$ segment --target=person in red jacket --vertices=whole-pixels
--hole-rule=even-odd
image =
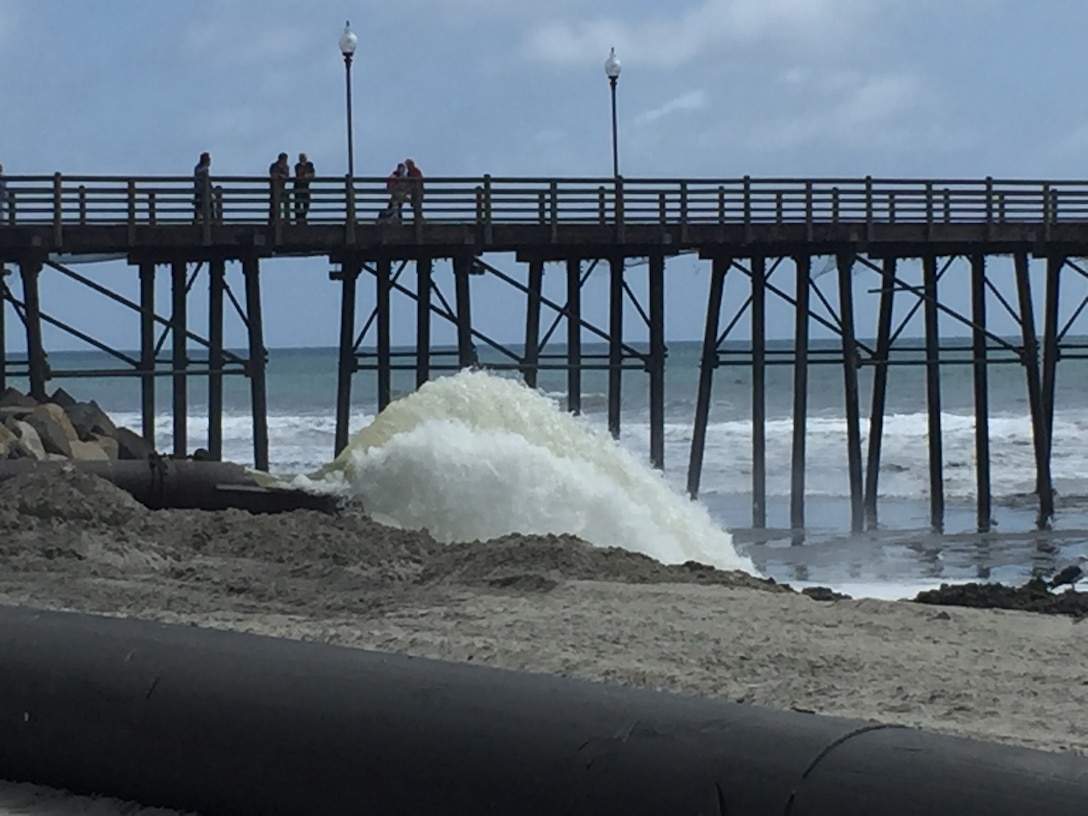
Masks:
[[[409,192],[413,212],[413,216],[416,222],[422,222],[422,203],[424,194],[423,175],[420,169],[411,158],[407,158],[404,163],[407,173]]]

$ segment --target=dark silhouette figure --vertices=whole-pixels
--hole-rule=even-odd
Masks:
[[[305,223],[309,212],[311,201],[310,183],[315,176],[315,168],[313,162],[309,160],[305,153],[300,153],[294,170],[295,174],[294,187],[294,205],[296,221],[300,223]]]
[[[194,196],[193,200],[194,204],[195,220],[199,221],[203,220],[206,211],[210,213],[211,200],[210,169],[212,161],[210,153],[204,151],[200,156],[198,162],[194,168]]]
[[[287,153],[281,152],[276,161],[269,165],[270,185],[271,189],[270,206],[270,218],[274,220],[277,216],[285,219],[289,218],[289,198],[286,188],[287,181],[290,177],[291,170]]]

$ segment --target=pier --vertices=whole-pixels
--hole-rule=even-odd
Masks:
[[[989,369],[1004,363],[1022,367],[1032,429],[1039,527],[1047,527],[1055,511],[1050,466],[1059,360],[1086,357],[1071,335],[1088,299],[1062,312],[1064,278],[1088,276],[1088,183],[1016,180],[811,179],[428,178],[423,220],[383,224],[376,217],[389,201],[383,178],[317,178],[310,185],[311,206],[304,222],[293,219],[282,191],[260,177],[216,177],[194,212],[192,177],[8,176],[9,208],[0,214],[0,391],[18,381],[40,399],[51,381],[74,377],[134,377],[141,382],[142,433],[153,441],[156,387],[166,379],[173,395],[173,454],[187,455],[187,382],[207,377],[209,400],[208,452],[221,457],[223,377],[244,376],[250,383],[255,467],[269,468],[265,333],[261,302],[261,262],[279,256],[327,257],[341,298],[335,452],[347,445],[353,378],[362,371],[377,378],[377,410],[390,402],[394,369],[414,369],[417,387],[438,373],[474,365],[478,347],[490,348],[531,387],[545,368],[567,372],[567,409],[581,412],[583,371],[606,370],[608,428],[620,435],[623,387],[637,374],[649,390],[649,462],[664,468],[666,260],[694,253],[710,270],[701,364],[687,473],[688,493],[698,496],[716,371],[727,363],[751,368],[752,527],[766,527],[766,371],[775,364],[793,367],[790,527],[804,531],[807,401],[810,375],[831,366],[842,380],[852,531],[878,525],[882,437],[889,377],[897,365],[924,368],[931,524],[939,532],[945,523],[940,370],[958,364],[971,371],[975,407],[977,528],[984,533],[991,525]],[[42,275],[61,275],[139,314],[138,356],[128,354],[51,315],[38,287]],[[485,334],[473,319],[472,280],[490,275],[524,296],[524,339],[516,349]],[[41,339],[47,323],[115,359],[116,367],[92,371],[54,369]],[[140,298],[132,301],[66,264],[64,258],[90,255],[124,257],[140,280]],[[415,301],[415,350],[407,357],[392,352],[389,316],[393,297]],[[788,304],[793,316],[793,346],[788,353],[768,349],[767,304],[773,298]],[[583,315],[583,286],[590,273],[608,275],[608,320],[599,326]],[[188,294],[198,282],[209,287],[208,336],[189,330]],[[859,330],[855,275],[866,275],[876,316],[875,341]],[[223,348],[223,327],[228,304],[247,329],[248,348],[244,356]],[[971,307],[963,313],[942,300],[941,282],[961,274],[970,279]],[[435,318],[456,327],[456,354],[435,354],[430,331]],[[15,318],[25,328],[27,353],[16,358],[3,347],[4,321]],[[987,305],[996,300],[1019,328],[1013,341],[992,331]],[[542,294],[545,265],[560,265],[567,285],[563,303]],[[631,302],[649,333],[645,349],[631,343],[623,315]],[[172,295],[169,314],[155,310],[155,279],[168,273]],[[970,347],[941,338],[941,316],[969,330]],[[905,348],[901,334],[916,318],[923,325],[924,353]],[[835,354],[809,345],[815,324],[838,338]],[[723,348],[744,320],[750,330],[743,351]],[[449,266],[454,292],[448,299],[435,284],[436,270]],[[860,402],[859,371],[872,370],[871,402]],[[921,286],[899,274],[906,261],[922,263]],[[241,292],[226,284],[229,261],[242,265]],[[815,259],[832,259],[831,285],[813,273]],[[368,318],[359,319],[361,284],[373,287]],[[566,344],[563,354],[548,353],[547,343],[562,325]],[[607,343],[605,355],[583,354],[586,335]],[[637,299],[629,283],[632,274],[646,275],[646,297]],[[741,294],[725,298],[727,279],[742,282]],[[894,320],[894,306],[904,298],[911,304],[905,317]],[[515,257],[515,269],[500,267],[499,258]],[[1043,258],[1042,274],[1030,263]]]

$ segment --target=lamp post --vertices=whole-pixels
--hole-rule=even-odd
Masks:
[[[353,133],[352,118],[352,102],[351,69],[353,58],[357,43],[357,38],[350,28],[349,20],[339,40],[339,47],[344,59],[346,80],[346,104],[348,160],[348,172],[349,178],[354,179]]]
[[[604,65],[606,75],[609,81],[611,94],[612,140],[613,172],[615,178],[619,176],[617,120],[616,97],[617,82],[621,71],[621,64],[613,47]]]

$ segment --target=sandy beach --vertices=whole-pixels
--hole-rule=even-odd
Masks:
[[[442,545],[426,534],[383,527],[351,508],[338,518],[307,511],[255,517],[242,512],[150,511],[105,481],[72,473],[57,481],[30,475],[0,483],[0,602],[174,621],[719,697],[785,709],[791,708],[905,724],[941,732],[1049,750],[1088,753],[1088,676],[1088,629],[1067,617],[866,600],[817,601],[755,577],[691,565],[665,566],[637,553],[599,549],[570,537],[509,537],[478,544]]]

